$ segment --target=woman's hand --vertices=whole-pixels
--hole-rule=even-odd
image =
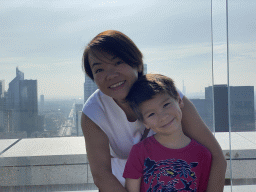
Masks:
[[[227,164],[225,159],[221,148],[219,144],[211,132],[201,118],[193,104],[184,96],[183,98],[184,106],[182,110],[182,125],[184,133],[189,137],[194,139],[203,145],[208,148],[212,155],[212,162],[210,175],[207,190],[207,192],[223,192],[224,185],[225,181],[225,175]]]
[[[91,170],[95,185],[99,188],[100,192],[111,192],[115,191],[122,192],[126,192],[125,188],[122,185],[118,180],[112,173],[111,164],[111,158],[109,146],[109,141],[107,135],[89,118],[82,112],[81,121],[81,125],[85,139],[86,146],[87,156]]]

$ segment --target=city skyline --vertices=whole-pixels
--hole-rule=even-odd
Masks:
[[[46,137],[61,136],[82,135],[81,128],[78,122],[81,116],[83,104],[82,99],[77,101],[76,99],[49,101],[45,100],[44,95],[40,95],[40,100],[37,91],[37,85],[38,81],[36,79],[32,80],[25,79],[25,73],[17,68],[16,69],[16,75],[10,83],[8,91],[0,96],[0,137],[4,138],[27,137]],[[254,86],[230,86],[230,102],[228,102],[228,88],[226,84],[222,85],[214,85],[214,97],[213,94],[213,87],[211,86],[205,87],[204,96],[191,98],[191,102],[194,104],[203,120],[205,122],[212,132],[228,131],[228,114],[230,109],[232,130],[235,131],[255,131],[255,103]],[[95,86],[90,79],[85,76],[84,93],[84,101],[95,91]],[[147,66],[146,64],[144,71],[146,74],[147,70]],[[183,84],[183,91],[186,91],[186,87]],[[2,87],[4,87],[3,81],[0,81]],[[215,123],[212,122],[215,116]],[[212,127],[218,127],[214,130]],[[214,99],[214,108],[213,105],[213,97]],[[227,107],[230,103],[230,108]]]
[[[58,96],[49,96],[45,98],[45,95],[43,94],[39,95],[38,93],[38,101],[41,101],[41,97],[43,96],[45,100],[49,100],[56,99],[56,100],[61,99],[73,99],[82,100],[89,97],[96,89],[98,87],[95,87],[94,83],[89,77],[85,75],[83,86],[83,91],[82,95],[74,95],[70,96],[68,95],[63,97],[63,96],[58,97]],[[178,87],[178,89],[185,94],[188,98],[195,99],[204,99],[205,93],[205,88],[209,86],[204,87],[198,92],[191,92],[187,94],[186,93],[186,86],[184,80],[182,82],[182,87]],[[3,94],[8,92],[8,88],[7,90],[6,87],[9,88],[9,87],[8,83],[7,85],[5,79],[1,79],[0,82],[1,83],[0,86],[2,93]],[[17,71],[22,74],[23,80],[24,78],[24,72],[22,71],[17,67],[16,66],[15,72],[17,75]],[[226,84],[215,84],[215,86],[224,85],[228,85]],[[11,83],[15,77],[16,76],[10,78],[12,78],[12,80],[10,83]],[[144,70],[145,74],[147,71],[147,70]],[[38,80],[36,79],[29,79],[32,80]],[[88,88],[88,91],[86,91],[86,88]],[[145,68],[146,69],[147,69],[147,64]],[[242,85],[245,86],[250,86],[248,85]],[[254,96],[256,99],[256,94]],[[213,85],[208,85],[211,86]],[[86,93],[89,92],[91,93]]]
[[[5,90],[8,90],[8,85],[15,75],[15,68],[17,67],[26,74],[26,79],[38,79],[38,95],[45,95],[45,99],[49,98],[70,97],[83,97],[84,73],[81,66],[82,54],[85,46],[98,33],[108,29],[116,29],[126,34],[132,39],[142,52],[144,56],[144,63],[147,64],[148,73],[161,73],[174,79],[178,88],[183,90],[183,80],[186,87],[186,94],[204,91],[204,87],[212,86],[212,79],[211,14],[211,6],[210,1],[162,1],[151,0],[147,1],[98,1],[86,2],[78,0],[74,2],[64,1],[46,1],[42,2],[28,1],[3,0],[0,4],[1,16],[0,72],[0,79],[5,81]],[[254,45],[256,41],[255,26],[256,10],[256,2],[251,0],[239,1],[229,1],[229,57],[230,71],[229,82],[231,86],[256,86],[256,78],[254,74],[256,70],[255,55],[256,49]],[[214,84],[227,84],[227,58],[226,35],[226,21],[225,2],[213,0],[212,10],[213,14],[213,42]]]

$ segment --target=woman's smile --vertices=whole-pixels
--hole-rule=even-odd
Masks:
[[[121,81],[119,82],[114,84],[109,87],[110,88],[116,90],[117,89],[122,88],[125,82],[126,81]]]

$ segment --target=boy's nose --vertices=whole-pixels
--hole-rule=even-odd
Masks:
[[[164,112],[162,112],[160,118],[161,122],[165,121],[168,117],[169,119],[169,114]]]

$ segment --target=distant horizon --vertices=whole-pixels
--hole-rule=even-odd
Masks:
[[[72,96],[74,95],[70,96],[50,96],[44,95],[44,99],[45,101],[48,100],[74,100],[74,99],[78,101],[81,100],[83,100],[84,97],[82,96]],[[205,92],[203,91],[201,92],[194,92],[185,94],[186,97],[190,99],[206,99],[204,98],[205,96]],[[40,95],[38,95],[38,102],[40,102]],[[256,92],[254,95],[255,99],[256,102]],[[255,90],[255,87],[254,88]]]

